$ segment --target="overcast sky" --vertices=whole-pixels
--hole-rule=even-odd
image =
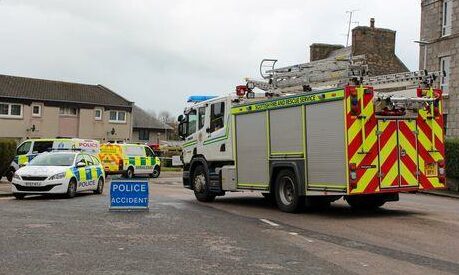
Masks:
[[[309,44],[316,42],[345,44],[348,20],[346,10],[357,9],[354,19],[361,25],[369,25],[369,17],[376,17],[376,26],[397,30],[397,54],[412,71],[418,68],[418,45],[412,42],[419,39],[420,19],[420,0],[345,0],[306,1],[302,0],[229,0],[170,0],[166,1],[114,0],[65,0],[0,0],[0,74],[23,76],[104,85],[147,110],[168,111],[175,115],[180,113],[188,96],[194,94],[218,95],[232,92],[235,86],[243,83],[244,77],[258,77],[259,61],[264,58],[277,58],[281,66],[308,61],[309,55]]]

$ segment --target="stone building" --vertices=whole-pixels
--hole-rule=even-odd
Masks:
[[[388,29],[375,27],[375,20],[372,18],[370,22],[370,26],[358,26],[352,30],[352,45],[347,47],[340,45],[317,43],[310,45],[310,61],[313,61],[327,58],[338,57],[348,58],[351,54],[354,56],[361,55],[365,55],[368,65],[370,75],[379,75],[403,72],[409,71],[402,61],[397,57],[395,53],[396,31]]]
[[[444,71],[446,75],[437,81],[436,86],[442,88],[444,93],[445,111],[445,118],[446,136],[459,137],[459,96],[458,92],[459,86],[459,0],[421,0],[421,19],[420,46],[420,69],[425,69],[429,71]]]

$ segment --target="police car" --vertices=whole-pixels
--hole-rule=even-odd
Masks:
[[[22,199],[28,194],[64,194],[70,198],[74,197],[77,192],[86,191],[92,191],[97,194],[102,194],[105,180],[105,175],[104,170],[98,158],[87,153],[76,151],[54,151],[40,154],[34,158],[25,166],[19,169],[14,173],[12,181],[12,192],[17,199]]]

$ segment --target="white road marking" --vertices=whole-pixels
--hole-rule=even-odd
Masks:
[[[289,232],[290,235],[297,236],[298,234],[299,233],[293,232]]]
[[[260,219],[260,221],[261,221],[275,227],[277,227],[280,225],[278,224],[277,224],[269,220],[265,219]]]

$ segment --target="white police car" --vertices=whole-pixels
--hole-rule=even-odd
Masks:
[[[93,190],[96,194],[102,194],[105,178],[104,170],[98,158],[87,153],[71,151],[55,151],[57,152],[43,153],[34,158],[25,166],[17,170],[14,174],[12,182],[12,192],[17,199],[22,199],[28,194],[66,194],[69,198],[74,197],[77,192]]]

